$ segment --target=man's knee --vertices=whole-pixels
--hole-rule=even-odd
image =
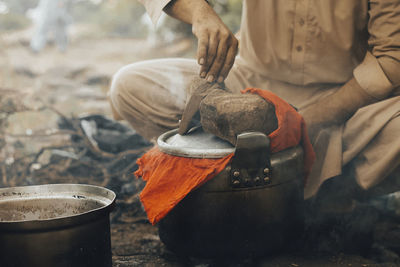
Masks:
[[[131,81],[135,79],[135,64],[131,64],[133,65],[126,66],[122,68],[114,74],[108,94],[108,98],[110,103],[114,118],[118,120],[123,119],[123,108],[124,104],[122,103],[127,103],[128,99],[128,96],[131,97],[135,95],[135,88],[137,87],[135,82]]]
[[[398,111],[398,113],[394,115],[390,121],[388,123],[389,127],[389,131],[393,131],[398,132],[399,129],[400,131],[400,111]]]

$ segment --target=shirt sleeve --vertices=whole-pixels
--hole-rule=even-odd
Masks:
[[[363,89],[372,96],[378,99],[382,99],[388,96],[394,88],[400,85],[400,0],[369,0],[370,6],[368,28],[369,36],[368,43],[370,48],[361,64],[355,68],[353,75]]]
[[[154,25],[156,25],[158,20],[160,17],[163,9],[168,3],[172,1],[173,0],[137,0],[142,4],[143,4],[152,21]]]

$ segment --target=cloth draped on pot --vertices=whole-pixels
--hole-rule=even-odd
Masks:
[[[211,179],[224,169],[229,164],[233,154],[217,159],[204,159],[179,157],[163,153],[156,146],[145,154],[137,161],[139,168],[135,173],[136,177],[140,177],[147,182],[145,187],[141,193],[140,198],[148,217],[149,221],[154,225],[165,216],[189,193]],[[305,173],[304,176],[305,180],[315,159],[315,154],[309,140],[304,120],[301,116],[293,107],[270,91],[254,88],[248,88],[241,93],[248,93],[257,94],[264,99],[274,105],[278,123],[278,128],[267,136],[270,138],[270,152],[275,153],[288,148],[302,144],[305,153],[304,164]]]

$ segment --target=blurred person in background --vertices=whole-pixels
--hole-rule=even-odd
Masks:
[[[72,4],[72,0],[40,0],[35,12],[34,20],[35,24],[35,31],[30,44],[31,49],[36,53],[40,52],[46,45],[49,40],[53,39],[60,52],[65,52],[68,44],[68,27],[72,22],[72,18],[69,12]]]

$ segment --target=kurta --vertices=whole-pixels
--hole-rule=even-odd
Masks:
[[[400,43],[400,0],[293,0],[289,1],[275,0],[245,0],[243,4],[243,10],[240,40],[239,54],[231,71],[226,80],[227,87],[236,92],[247,87],[256,87],[272,91],[296,107],[301,108],[337,90],[345,83],[354,77],[366,92],[377,99],[377,103],[361,108],[343,125],[322,129],[313,142],[317,158],[305,189],[305,198],[313,196],[325,180],[340,175],[344,166],[351,165],[352,172],[361,187],[367,189],[378,184],[400,165],[400,117]],[[185,105],[186,97],[185,89],[192,76],[198,75],[199,68],[194,60],[174,59],[142,62],[123,67],[115,76],[109,94],[115,116],[124,118],[140,133],[148,138],[154,137],[171,128],[176,128]],[[171,0],[140,0],[145,6],[154,23],[156,23],[163,9]]]

